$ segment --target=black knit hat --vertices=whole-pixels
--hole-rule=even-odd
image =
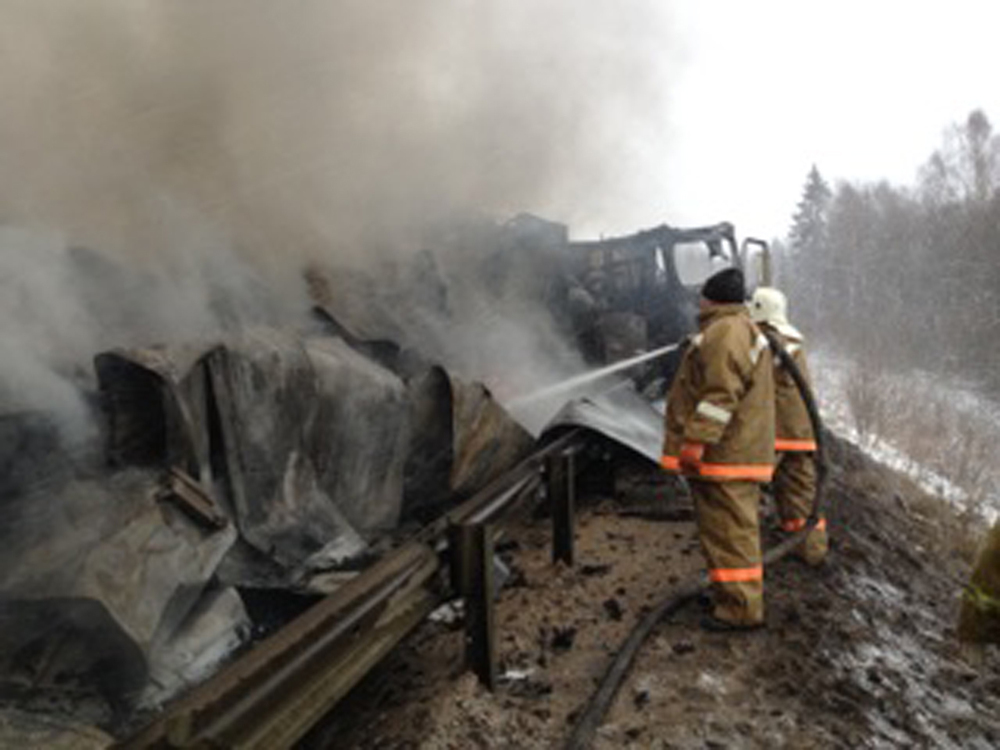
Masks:
[[[718,303],[737,303],[744,302],[746,297],[744,280],[744,276],[741,270],[732,266],[722,270],[711,276],[704,284],[700,294],[707,300]]]

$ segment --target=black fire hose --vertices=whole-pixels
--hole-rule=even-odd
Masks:
[[[621,684],[641,646],[657,624],[663,619],[672,615],[707,590],[709,583],[706,579],[681,585],[642,618],[633,629],[606,672],[597,690],[577,719],[572,732],[564,746],[568,750],[582,750],[589,747],[594,734],[602,722]],[[764,565],[772,564],[796,547],[817,524],[821,513],[828,470],[825,455],[822,424],[811,389],[791,356],[771,333],[763,331],[773,352],[792,377],[807,409],[815,438],[816,490],[812,510],[803,528],[766,552],[763,557]]]

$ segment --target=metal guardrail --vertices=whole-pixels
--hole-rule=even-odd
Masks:
[[[492,690],[496,682],[493,558],[494,533],[499,520],[544,482],[552,508],[553,558],[572,565],[576,457],[585,440],[581,430],[573,430],[542,448],[461,505],[417,533],[413,539],[386,556],[181,699],[139,733],[115,746],[124,750],[182,748],[228,748],[274,750],[291,747],[347,694],[369,671],[451,593],[438,573],[449,563],[451,590],[465,598],[466,662]]]

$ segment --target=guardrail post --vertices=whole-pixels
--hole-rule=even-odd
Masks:
[[[496,688],[497,668],[495,641],[495,586],[493,566],[494,549],[493,530],[491,524],[456,524],[449,528],[452,585],[463,596],[464,606],[466,663],[476,674],[482,684],[492,691]]]
[[[575,497],[576,493],[575,454],[571,451],[561,451],[546,458],[546,471],[547,491],[553,523],[553,542],[552,555],[554,563],[561,561],[570,566],[574,565]]]

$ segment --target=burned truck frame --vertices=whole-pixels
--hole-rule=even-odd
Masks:
[[[584,241],[569,240],[567,226],[522,213],[503,224],[500,249],[487,264],[491,284],[506,285],[512,277],[520,277],[519,288],[531,297],[541,297],[574,339],[585,359],[593,365],[605,364],[678,341],[695,328],[700,285],[709,274],[729,265],[744,268],[752,285],[770,278],[768,246],[763,240],[747,238],[739,244],[733,224],[727,222],[692,228],[679,228],[665,224],[628,235]]]
[[[683,229],[665,225],[626,236],[600,240],[569,243],[570,262],[575,264],[572,275],[596,304],[589,321],[575,321],[574,329],[583,333],[582,348],[587,358],[605,362],[621,359],[638,351],[655,348],[679,340],[693,328],[697,309],[697,288],[682,271],[682,264],[694,261],[707,267],[741,265],[734,229],[728,222],[709,226]]]

